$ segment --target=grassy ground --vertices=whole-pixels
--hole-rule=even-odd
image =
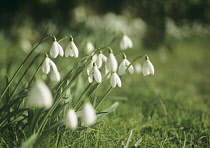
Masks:
[[[158,51],[140,51],[149,55],[151,61],[154,65],[155,69],[155,75],[145,77],[141,74],[136,74],[132,75],[128,74],[122,78],[123,86],[122,88],[115,88],[104,103],[99,109],[99,111],[115,102],[119,102],[119,107],[99,124],[82,131],[69,131],[62,133],[57,132],[58,137],[55,138],[54,135],[44,142],[42,147],[82,147],[87,148],[89,147],[104,148],[111,147],[109,148],[123,147],[122,142],[127,140],[131,130],[133,130],[133,135],[130,142],[130,148],[142,137],[142,141],[138,147],[160,147],[169,148],[173,147],[200,148],[205,148],[210,147],[210,90],[210,67],[210,56],[209,51],[210,47],[209,43],[205,41],[193,40],[174,43],[172,52],[163,49]],[[143,63],[144,59],[140,59],[141,63]],[[99,97],[101,92],[103,89],[98,92]]]
[[[170,147],[205,148],[210,147],[210,99],[209,101],[210,93],[210,78],[209,80],[210,71],[209,67],[210,63],[209,44],[201,41],[189,41],[185,42],[181,42],[174,45],[174,51],[170,53],[164,50],[152,52],[146,51],[154,65],[156,70],[154,76],[143,77],[142,75],[131,75],[132,79],[123,79],[123,88],[114,90],[107,99],[105,107],[118,100],[119,106],[115,112],[110,114],[102,123],[91,128],[79,134],[78,132],[68,133],[62,136],[61,145],[68,147],[122,147],[122,141],[126,141],[131,130],[133,130],[133,135],[131,139],[130,146],[131,147],[142,137],[142,141],[138,147]],[[122,100],[114,96],[126,97],[127,98]]]

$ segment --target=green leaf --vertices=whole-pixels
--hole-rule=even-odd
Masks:
[[[119,104],[118,102],[115,102],[113,105],[101,112],[97,114],[97,119],[103,118],[105,116],[117,108]]]

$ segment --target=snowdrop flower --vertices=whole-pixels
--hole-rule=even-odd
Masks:
[[[77,47],[73,41],[73,37],[71,35],[70,37],[70,41],[67,46],[65,50],[65,56],[68,57],[69,56],[77,58],[79,54],[78,48]]]
[[[50,71],[50,66],[52,66],[53,70],[54,74],[53,72],[52,80],[59,81],[60,81],[60,74],[57,69],[57,67],[53,61],[49,59],[49,58],[47,55],[43,63],[42,68],[43,73],[48,74]]]
[[[77,128],[78,124],[78,119],[76,114],[74,110],[73,109],[69,109],[67,112],[65,122],[67,127],[69,127],[69,128],[74,130],[75,129]]]
[[[30,91],[28,95],[28,106],[30,107],[34,107],[47,108],[47,109],[51,107],[53,103],[53,100],[52,95],[50,90],[44,82],[40,80],[37,81],[36,80]]]
[[[128,68],[128,70],[132,75],[134,71],[132,64],[131,66],[130,63],[126,58],[126,56],[123,52],[123,60],[120,65],[118,71],[118,72],[120,76],[124,75],[127,68]]]
[[[124,50],[128,48],[132,48],[133,46],[132,40],[126,35],[123,35],[122,40],[120,42],[120,47],[123,51]]]
[[[107,69],[108,70],[112,72],[116,72],[118,67],[118,64],[116,59],[111,49],[109,51],[109,55],[106,61],[106,65],[105,65]]]
[[[94,63],[93,64],[93,68],[92,68],[88,77],[89,84],[90,83],[94,82],[93,81],[93,76],[94,78],[95,79],[97,83],[101,83],[102,79],[102,77],[101,73],[98,69],[97,65]]]
[[[87,66],[87,75],[90,75],[90,71],[91,71],[93,67],[93,63],[94,63],[92,59],[89,64]]]
[[[114,72],[113,74],[112,72],[110,79],[110,83],[113,88],[117,87],[115,86],[121,87],[122,85],[120,77],[118,76],[116,72]]]
[[[97,57],[96,62],[97,67],[100,68],[102,65],[103,61],[106,62],[107,61],[107,57],[103,55],[102,51],[100,51]]]
[[[88,41],[86,45],[85,50],[86,54],[90,54],[95,48],[93,44],[91,43],[93,42]]]
[[[85,126],[90,126],[94,124],[97,118],[96,115],[95,111],[92,105],[90,104],[92,103],[87,102],[86,104],[85,102],[82,112],[82,119],[84,123]]]
[[[42,65],[42,69],[43,73],[48,74],[50,71],[50,66],[52,66],[53,70],[56,71],[57,71],[57,68],[55,64],[52,60],[51,61],[47,55]]]
[[[61,46],[56,40],[55,36],[54,39],[54,40],[50,50],[50,54],[52,58],[56,58],[58,55],[63,56],[64,54],[63,48]]]
[[[151,74],[153,75],[154,73],[154,67],[152,63],[150,61],[148,56],[146,54],[146,61],[144,62],[142,71],[144,76]]]
[[[134,66],[135,71],[138,75],[139,74],[142,72],[142,67],[140,63],[136,63]]]

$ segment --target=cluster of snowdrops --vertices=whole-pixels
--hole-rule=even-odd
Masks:
[[[100,70],[103,66],[103,62],[105,64],[104,68],[106,77],[110,79],[110,83],[113,88],[117,86],[121,88],[122,84],[120,77],[126,73],[128,70],[130,74],[134,74],[134,68],[131,63],[127,60],[126,55],[122,52],[122,60],[118,68],[118,63],[116,59],[112,49],[110,47],[106,47],[109,49],[109,54],[107,57],[103,54],[101,50],[95,55],[93,43],[88,42],[86,46],[86,52],[91,55],[91,59],[89,63],[86,68],[89,83],[91,83],[95,80],[98,84],[102,82],[102,75]],[[37,80],[29,92],[28,103],[29,107],[37,107],[50,108],[53,103],[53,98],[50,90],[44,82],[40,80]],[[79,54],[79,51],[73,40],[73,36],[70,36],[70,41],[64,51],[60,44],[57,41],[55,37],[52,46],[50,50],[50,54],[52,58],[56,58],[58,56],[63,56],[67,57],[69,56],[73,57],[78,58]],[[90,102],[86,102],[83,107],[82,120],[85,126],[90,126],[94,124],[97,119],[95,111],[93,107]],[[48,74],[52,66],[53,74],[53,79],[60,82],[60,74],[55,64],[46,53],[46,57],[43,63],[42,68],[43,73]],[[66,114],[66,118],[65,122],[67,126],[71,129],[76,129],[78,125],[78,121],[77,116],[74,109],[69,109]],[[147,55],[145,55],[146,59],[143,65],[142,72],[144,76],[151,74],[154,74],[154,68]],[[128,48],[132,48],[133,46],[131,39],[127,35],[123,35],[122,39],[120,43],[120,47],[123,51]]]
[[[88,127],[96,124],[98,119],[104,116],[117,107],[117,104],[113,104],[111,107],[104,111],[100,112],[95,111],[113,88],[122,86],[121,78],[127,71],[131,74],[140,70],[141,70],[144,76],[151,74],[154,75],[154,68],[147,55],[139,56],[131,62],[129,61],[124,53],[121,53],[117,55],[114,54],[114,50],[110,46],[95,49],[94,45],[90,42],[87,42],[86,47],[86,51],[87,55],[79,58],[79,50],[75,44],[72,36],[68,37],[69,41],[66,47],[64,48],[59,44],[64,38],[58,41],[55,36],[50,36],[43,39],[38,45],[34,47],[12,77],[3,91],[1,95],[1,100],[3,104],[0,108],[2,117],[0,119],[1,130],[6,129],[12,124],[17,123],[22,124],[22,126],[27,132],[26,140],[21,145],[22,148],[33,146],[39,147],[39,146],[45,138],[55,130],[64,125],[70,129],[75,130],[78,128]],[[68,94],[68,97],[64,97],[67,95],[68,91],[76,81],[80,74],[86,72],[88,84],[90,85],[84,86],[80,86],[83,90],[78,98],[73,98],[74,104],[71,100],[65,99],[74,94]],[[64,57],[72,57],[78,59],[71,70],[65,76],[61,76],[59,69],[53,60],[59,56]],[[40,53],[32,59],[30,64],[25,68],[25,72],[18,78],[18,75],[23,68],[31,57],[31,56],[39,45],[48,38],[53,38],[53,42],[48,54],[48,52]],[[110,82],[110,87],[101,99],[94,106],[91,102],[91,98],[101,83],[108,79]],[[24,78],[37,59],[43,55],[44,53],[44,57],[37,68],[31,79],[27,84],[27,87],[22,83]],[[122,39],[120,42],[120,49],[124,50],[133,47],[132,40],[127,35],[123,35]],[[48,86],[49,82],[43,79],[43,77],[38,77],[40,69],[43,73],[40,75],[50,76],[50,80],[56,81],[57,85],[53,88]],[[142,57],[145,57],[145,61],[142,68],[133,66],[134,62]],[[10,87],[16,82],[17,82],[11,94],[9,94]],[[122,61],[118,64],[116,56],[122,56]],[[104,49],[109,51],[107,56],[103,54]],[[5,132],[5,138],[8,133]],[[18,81],[14,81],[15,79],[19,79]],[[22,90],[20,89],[22,85]]]

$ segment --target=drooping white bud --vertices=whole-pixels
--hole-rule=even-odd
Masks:
[[[78,124],[78,119],[76,114],[74,110],[73,109],[69,109],[67,112],[65,122],[67,127],[74,130],[75,129],[77,128]]]
[[[65,56],[68,57],[69,56],[77,58],[79,56],[79,52],[77,47],[73,41],[73,39],[74,38],[70,37],[70,41],[67,46],[65,50]]]
[[[133,46],[132,40],[126,35],[123,35],[122,40],[120,42],[120,47],[123,51],[124,50],[128,48],[132,48]]]
[[[49,63],[50,59],[47,57],[46,57],[42,65],[42,69],[43,73],[48,74],[50,71],[50,64]]]
[[[133,71],[133,66],[129,64],[131,63],[125,58],[124,58],[120,65],[118,70],[118,74],[121,76],[125,74],[127,68],[129,72],[131,74],[133,74],[134,70]]]
[[[47,108],[47,109],[51,107],[53,103],[53,100],[52,95],[50,90],[44,82],[40,80],[36,81],[35,82],[30,91],[29,90],[28,99],[28,106],[31,107]]]
[[[100,52],[97,57],[96,62],[97,67],[100,68],[102,65],[103,61],[106,62],[107,61],[107,57],[102,54],[104,53]]]
[[[85,126],[89,126],[93,125],[96,121],[97,118],[96,115],[95,111],[91,103],[87,102],[84,104],[84,106],[82,112],[82,121],[83,121]]]
[[[140,74],[142,71],[142,67],[140,63],[137,63],[134,65],[135,73]]]
[[[154,75],[154,67],[152,63],[150,61],[147,55],[146,57],[146,61],[144,62],[142,71],[144,76],[151,74]]]
[[[113,88],[117,87],[115,86],[121,87],[122,85],[120,77],[118,76],[116,72],[114,72],[113,74],[112,72],[110,79],[110,83]]]
[[[85,52],[86,54],[90,54],[95,48],[93,44],[91,43],[93,42],[88,41],[85,48]]]
[[[47,57],[46,57],[43,63],[42,68],[43,73],[48,74],[50,71],[50,66],[52,66],[53,70],[53,72],[51,76],[51,79],[55,81],[60,81],[60,74],[57,69],[57,67],[54,62]]]
[[[93,70],[94,77],[97,83],[101,83],[102,79],[102,77],[101,73],[97,67],[97,65],[94,65]]]
[[[88,79],[89,83],[92,83],[93,81],[93,76],[94,78],[95,79],[97,83],[101,83],[102,79],[102,77],[101,73],[97,67],[98,66],[94,63],[93,62],[93,66],[89,74]]]
[[[116,72],[117,71],[118,65],[117,61],[114,55],[110,49],[110,52],[106,62],[106,67],[109,71],[114,72]]]
[[[50,50],[50,54],[52,58],[56,58],[58,55],[63,56],[64,54],[63,48],[61,46],[56,40],[55,36],[54,39],[54,40]]]

